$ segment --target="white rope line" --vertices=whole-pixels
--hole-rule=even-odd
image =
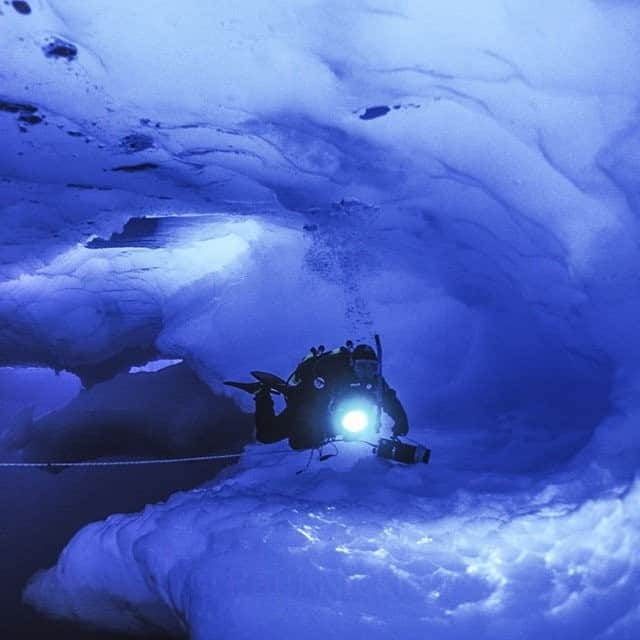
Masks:
[[[0,468],[47,468],[92,467],[142,466],[140,465],[167,464],[232,459],[244,456],[247,452],[240,452],[232,454],[216,454],[188,457],[167,458],[134,460],[97,461],[43,462],[4,462],[0,461]],[[250,457],[257,457],[267,455],[287,454],[296,451],[291,449],[285,449],[274,451],[265,451],[253,452]],[[372,446],[369,442],[353,440],[356,442],[361,442],[366,444]],[[343,440],[335,440],[340,443]]]
[[[238,458],[245,453],[235,453],[237,454],[211,455],[189,457],[135,460],[103,461],[47,462],[0,462],[0,468],[56,468],[79,467],[102,467],[125,466],[177,463]]]
[[[247,454],[245,452],[231,454],[214,454],[201,456],[135,460],[102,461],[50,462],[0,462],[0,468],[56,468],[79,467],[104,467],[127,466],[177,463],[231,459],[237,458]],[[290,450],[280,450],[276,451],[264,451],[252,453],[251,457],[263,455],[273,455],[292,452]]]

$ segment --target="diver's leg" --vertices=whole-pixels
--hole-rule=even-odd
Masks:
[[[255,410],[256,438],[259,442],[266,443],[272,443],[280,440],[284,438],[288,435],[288,422],[286,414],[286,409],[278,416],[276,416],[271,395],[266,389],[257,393],[255,397]]]

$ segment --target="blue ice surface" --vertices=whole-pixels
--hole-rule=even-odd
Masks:
[[[2,9],[5,80],[0,97],[0,245],[0,353],[3,422],[0,449],[9,457],[63,453],[67,445],[96,457],[114,453],[108,438],[131,425],[130,436],[176,454],[204,442],[224,448],[236,423],[203,435],[206,422],[189,393],[171,416],[164,407],[175,369],[129,373],[154,361],[182,361],[199,403],[221,417],[225,399],[248,411],[252,400],[222,387],[223,379],[245,380],[254,368],[287,375],[312,344],[337,345],[382,334],[385,374],[408,410],[412,435],[435,452],[429,467],[407,468],[379,460],[362,444],[341,445],[340,456],[305,467],[306,455],[286,451],[286,444],[248,447],[246,458],[207,485],[132,515],[118,515],[80,530],[52,569],[33,577],[25,598],[40,611],[109,629],[145,631],[159,628],[193,637],[372,637],[625,639],[638,637],[638,392],[640,379],[637,107],[640,10],[634,3],[560,1],[536,6],[502,0],[481,3],[357,2],[346,8],[320,2],[261,1],[212,6],[159,2],[115,10],[79,0],[44,0],[26,11]]]

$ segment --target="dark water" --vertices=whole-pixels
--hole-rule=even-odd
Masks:
[[[21,602],[23,588],[31,575],[38,570],[53,565],[62,549],[75,532],[84,525],[112,514],[138,511],[147,504],[164,500],[177,491],[189,489],[210,479],[223,467],[224,463],[200,462],[154,466],[68,469],[56,476],[40,470],[0,469],[0,590],[0,638],[38,638],[75,640],[131,638],[127,636],[101,633],[46,619]]]

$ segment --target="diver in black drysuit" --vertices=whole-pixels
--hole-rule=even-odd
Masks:
[[[285,397],[286,407],[279,415],[275,414],[273,402],[268,388],[264,387],[255,394],[255,416],[257,440],[263,443],[272,443],[288,437],[291,448],[296,449],[316,448],[326,439],[331,404],[340,393],[356,390],[370,397],[375,403],[379,392],[381,408],[394,420],[393,436],[407,435],[408,423],[406,413],[395,392],[380,375],[380,367],[374,350],[368,345],[360,344],[352,351],[344,346],[330,352],[314,351],[302,361],[290,378]]]

